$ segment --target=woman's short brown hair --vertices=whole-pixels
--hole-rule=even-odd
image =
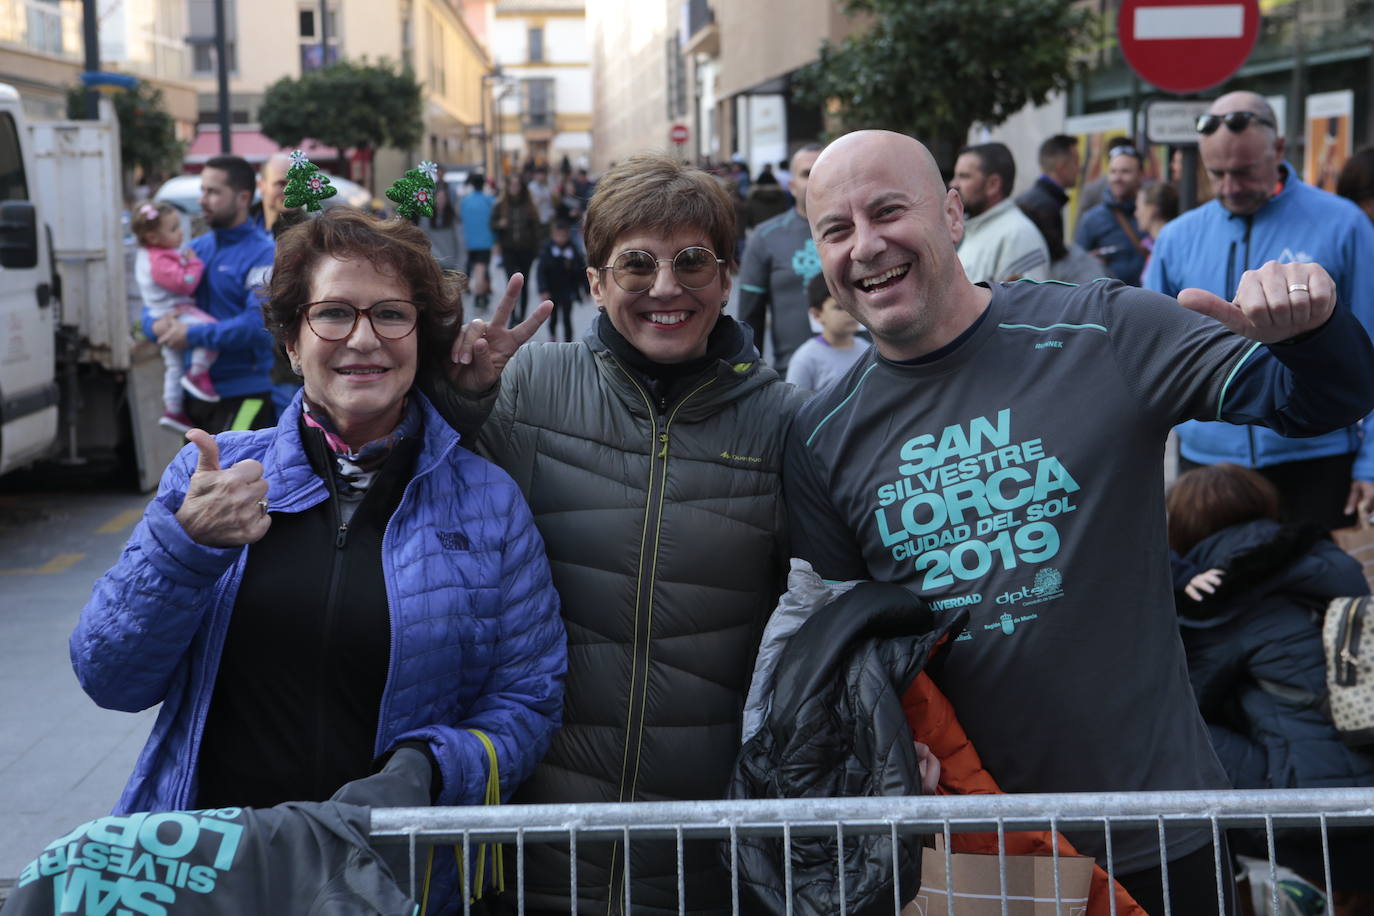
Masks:
[[[318,218],[306,220],[283,233],[277,240],[273,272],[263,310],[266,326],[281,344],[295,344],[301,329],[300,306],[310,302],[314,271],[322,257],[344,260],[366,258],[376,270],[402,278],[409,286],[411,299],[420,307],[416,331],[420,366],[444,365],[462,319],[461,294],[467,286],[465,274],[443,271],[434,257],[426,234],[411,222],[399,219],[382,220],[354,209],[342,206],[325,209]]]
[[[599,269],[609,262],[615,242],[629,234],[640,232],[657,235],[667,235],[690,227],[705,233],[718,257],[725,261],[728,269],[735,268],[736,215],[734,207],[717,178],[665,155],[643,154],[629,157],[608,170],[599,180],[586,212],[584,234],[589,266]]]
[[[1166,498],[1168,542],[1171,549],[1183,555],[1206,537],[1230,526],[1263,519],[1277,520],[1279,516],[1279,495],[1276,487],[1266,478],[1254,470],[1225,462],[1184,472],[1177,478]]]

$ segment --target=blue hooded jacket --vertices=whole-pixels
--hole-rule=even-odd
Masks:
[[[1284,162],[1287,177],[1282,190],[1250,217],[1234,215],[1215,199],[1175,219],[1160,232],[1143,282],[1146,287],[1175,297],[1184,288],[1199,287],[1227,299],[1233,298],[1243,272],[1269,262],[1316,262],[1328,271],[1336,283],[1339,308],[1350,309],[1367,331],[1374,331],[1374,225],[1354,203],[1301,182],[1291,164]],[[1255,467],[1357,452],[1353,473],[1355,480],[1374,480],[1374,442],[1361,434],[1361,423],[1313,438],[1291,439],[1257,426],[1233,426],[1223,423],[1191,421],[1178,426],[1182,455],[1192,461],[1208,465],[1224,461]]]
[[[391,623],[391,656],[373,753],[379,756],[406,741],[426,742],[441,771],[440,805],[482,804],[485,792],[488,758],[483,743],[466,729],[483,730],[495,744],[503,799],[529,775],[560,723],[567,640],[541,539],[520,491],[505,472],[458,446],[458,437],[416,390],[423,411],[424,438],[416,469],[383,537],[382,559]],[[114,813],[187,809],[195,805],[199,750],[225,637],[250,548],[211,548],[192,542],[174,516],[182,502],[199,453],[191,444],[173,460],[117,564],[98,580],[70,641],[71,659],[82,687],[102,707],[136,712],[161,702],[163,707]],[[299,434],[299,394],[277,428],[217,435],[223,468],[250,457],[262,463],[273,513],[301,512],[329,498],[328,485],[312,469]]]
[[[275,255],[275,244],[272,237],[251,220],[229,229],[215,229],[194,239],[189,246],[205,264],[204,275],[195,293],[195,305],[215,318],[216,322],[187,326],[187,348],[182,355],[188,368],[191,348],[204,347],[218,352],[209,372],[218,395],[225,398],[267,392],[272,388],[270,373],[273,362],[273,341],[263,322],[259,289],[268,279]],[[149,315],[145,310],[142,320],[145,335],[155,340]]]

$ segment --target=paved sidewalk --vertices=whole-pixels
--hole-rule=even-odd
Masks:
[[[110,812],[152,725],[156,709],[133,715],[99,709],[81,690],[69,663],[67,640],[96,578],[114,563],[147,498],[133,493],[85,492],[0,492],[0,881],[14,878],[49,842],[80,823]]]

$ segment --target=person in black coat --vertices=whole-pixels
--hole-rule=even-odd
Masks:
[[[1237,465],[1224,463],[1188,471],[1179,477],[1168,496],[1168,535],[1175,558],[1178,614],[1190,677],[1216,752],[1236,788],[1305,788],[1374,786],[1374,755],[1344,745],[1329,716],[1321,624],[1330,598],[1369,594],[1360,563],[1337,547],[1317,527],[1280,525],[1277,491],[1261,474]],[[1374,838],[1332,831],[1332,876],[1337,888],[1374,890],[1366,863],[1374,853]],[[1280,832],[1278,859],[1315,883],[1324,883],[1320,835],[1311,830]],[[1263,837],[1232,836],[1232,848],[1266,857]]]
[[[552,300],[555,308],[550,325],[551,340],[559,340],[557,329],[561,320],[563,328],[563,342],[573,341],[572,306],[588,289],[586,261],[572,241],[569,224],[565,220],[555,219],[552,223],[550,238],[542,247],[538,258],[537,271],[541,300]]]

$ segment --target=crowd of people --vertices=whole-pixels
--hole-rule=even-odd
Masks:
[[[167,352],[166,425],[188,435],[118,563],[98,581],[70,643],[78,678],[97,703],[124,711],[163,705],[117,813],[326,800],[403,752],[428,762],[432,804],[480,804],[493,765],[503,801],[542,803],[721,798],[731,779],[761,636],[798,563],[831,583],[873,580],[903,586],[946,623],[963,613],[928,672],[1000,788],[1014,793],[1374,785],[1374,751],[1343,746],[1321,711],[1320,611],[1329,597],[1368,593],[1360,568],[1328,536],[1374,509],[1374,445],[1361,428],[1374,403],[1373,150],[1351,159],[1338,197],[1301,181],[1263,97],[1228,93],[1196,125],[1211,198],[1184,213],[1170,180],[1147,181],[1146,156],[1127,139],[1108,145],[1099,191],[1078,187],[1083,167],[1076,138],[1053,135],[1039,149],[1040,176],[1020,197],[1008,147],[988,142],[961,149],[948,178],[917,139],[873,129],[806,146],[752,178],[741,162],[703,171],[661,154],[626,157],[599,177],[510,173],[494,196],[478,176],[459,200],[439,181],[432,218],[386,219],[337,206],[310,218],[283,208],[284,160],[211,159],[201,179],[208,231],[183,255],[173,213],[148,204],[136,212],[147,331]],[[713,842],[527,844],[522,912],[728,912],[732,884]],[[1141,913],[1214,913],[1237,905],[1226,862],[1255,838],[1193,829],[1068,831],[1073,847],[1104,862]],[[1365,838],[1340,837],[1331,892],[1369,893]],[[1280,860],[1321,883],[1321,838],[1286,835]],[[1184,472],[1166,498],[1160,455],[1177,427]],[[569,311],[584,296],[599,309],[589,331],[575,341]],[[926,783],[953,792],[926,747],[916,748]],[[451,867],[437,879],[442,912],[461,906]],[[493,251],[511,276],[500,295],[489,289]],[[1066,232],[1064,206],[1077,195],[1079,221]]]

